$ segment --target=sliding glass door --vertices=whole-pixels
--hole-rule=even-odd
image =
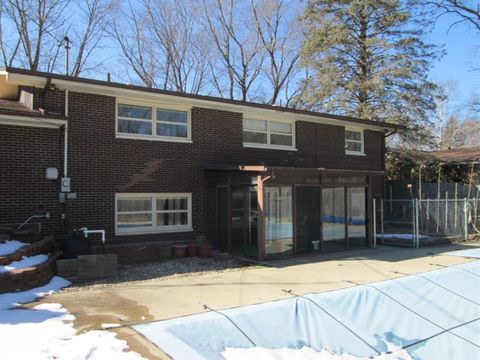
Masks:
[[[347,248],[345,228],[345,187],[326,187],[322,189],[321,207],[322,225],[322,251],[334,251],[343,250]]]
[[[347,206],[348,216],[347,220],[348,228],[349,247],[363,247],[367,246],[367,233],[366,210],[366,187],[347,187]]]
[[[267,186],[265,190],[265,253],[267,257],[279,257],[293,255],[293,229],[292,198],[292,186]]]

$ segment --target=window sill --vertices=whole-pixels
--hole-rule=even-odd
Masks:
[[[243,143],[243,147],[250,148],[254,148],[271,150],[275,150],[292,151],[298,151],[296,148],[292,147],[275,146],[271,145],[267,145],[250,143]]]
[[[171,233],[190,232],[194,231],[192,227],[181,227],[183,228],[179,228],[173,229],[175,228],[165,229],[154,228],[144,229],[121,229],[123,230],[116,229],[115,234],[117,236],[141,235],[148,234],[158,234]]]
[[[188,143],[194,143],[191,139],[168,137],[153,136],[147,135],[143,136],[141,135],[129,134],[117,133],[115,138],[124,139],[142,140],[153,141],[167,142]]]
[[[363,152],[352,152],[346,151],[346,155],[357,156],[365,156],[367,155]]]

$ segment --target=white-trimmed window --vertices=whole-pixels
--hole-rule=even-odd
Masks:
[[[357,154],[364,154],[364,137],[363,130],[354,129],[346,128],[345,131],[345,145],[346,153],[354,155]]]
[[[190,112],[186,110],[182,110],[170,109],[163,106],[151,105],[139,105],[120,102],[117,105],[117,137],[125,137],[172,141],[189,141],[191,138],[190,131]]]
[[[125,234],[135,234],[154,233],[169,232],[192,231],[191,197],[191,193],[159,193],[155,194],[131,193],[126,193],[122,194],[116,194],[116,233],[120,235]]]
[[[245,146],[279,148],[290,149],[294,148],[294,123],[251,119],[245,118],[247,119],[243,119],[243,141]]]

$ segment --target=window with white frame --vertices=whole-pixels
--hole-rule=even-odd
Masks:
[[[243,141],[246,146],[267,146],[275,148],[293,148],[294,144],[294,132],[292,123],[262,120],[248,119],[243,119]]]
[[[132,104],[119,103],[117,109],[117,133],[125,136],[136,136],[147,137],[162,139],[185,140],[190,138],[190,126],[189,111],[174,110],[152,105],[153,106],[130,105]]]
[[[362,130],[350,129],[346,128],[345,131],[345,145],[346,153],[349,154],[363,154],[364,152],[364,147],[363,132]]]
[[[191,194],[181,194],[177,193],[165,194],[129,194],[116,194],[116,234],[134,234],[183,231],[192,231],[191,216]]]

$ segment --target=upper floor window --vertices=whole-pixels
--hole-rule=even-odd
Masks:
[[[292,123],[261,120],[247,119],[243,119],[243,139],[244,145],[257,147],[284,148],[292,149],[294,146],[294,129]]]
[[[349,154],[364,154],[364,145],[363,132],[362,130],[350,129],[346,128],[345,131],[345,145],[346,153]]]
[[[166,109],[162,107],[152,106],[135,105],[119,103],[117,110],[117,134],[121,136],[161,140],[180,141],[190,140],[190,117],[188,111]]]
[[[116,234],[134,234],[185,231],[192,231],[191,194],[177,193],[168,193],[146,194],[140,193],[134,194],[132,193],[116,194]]]

